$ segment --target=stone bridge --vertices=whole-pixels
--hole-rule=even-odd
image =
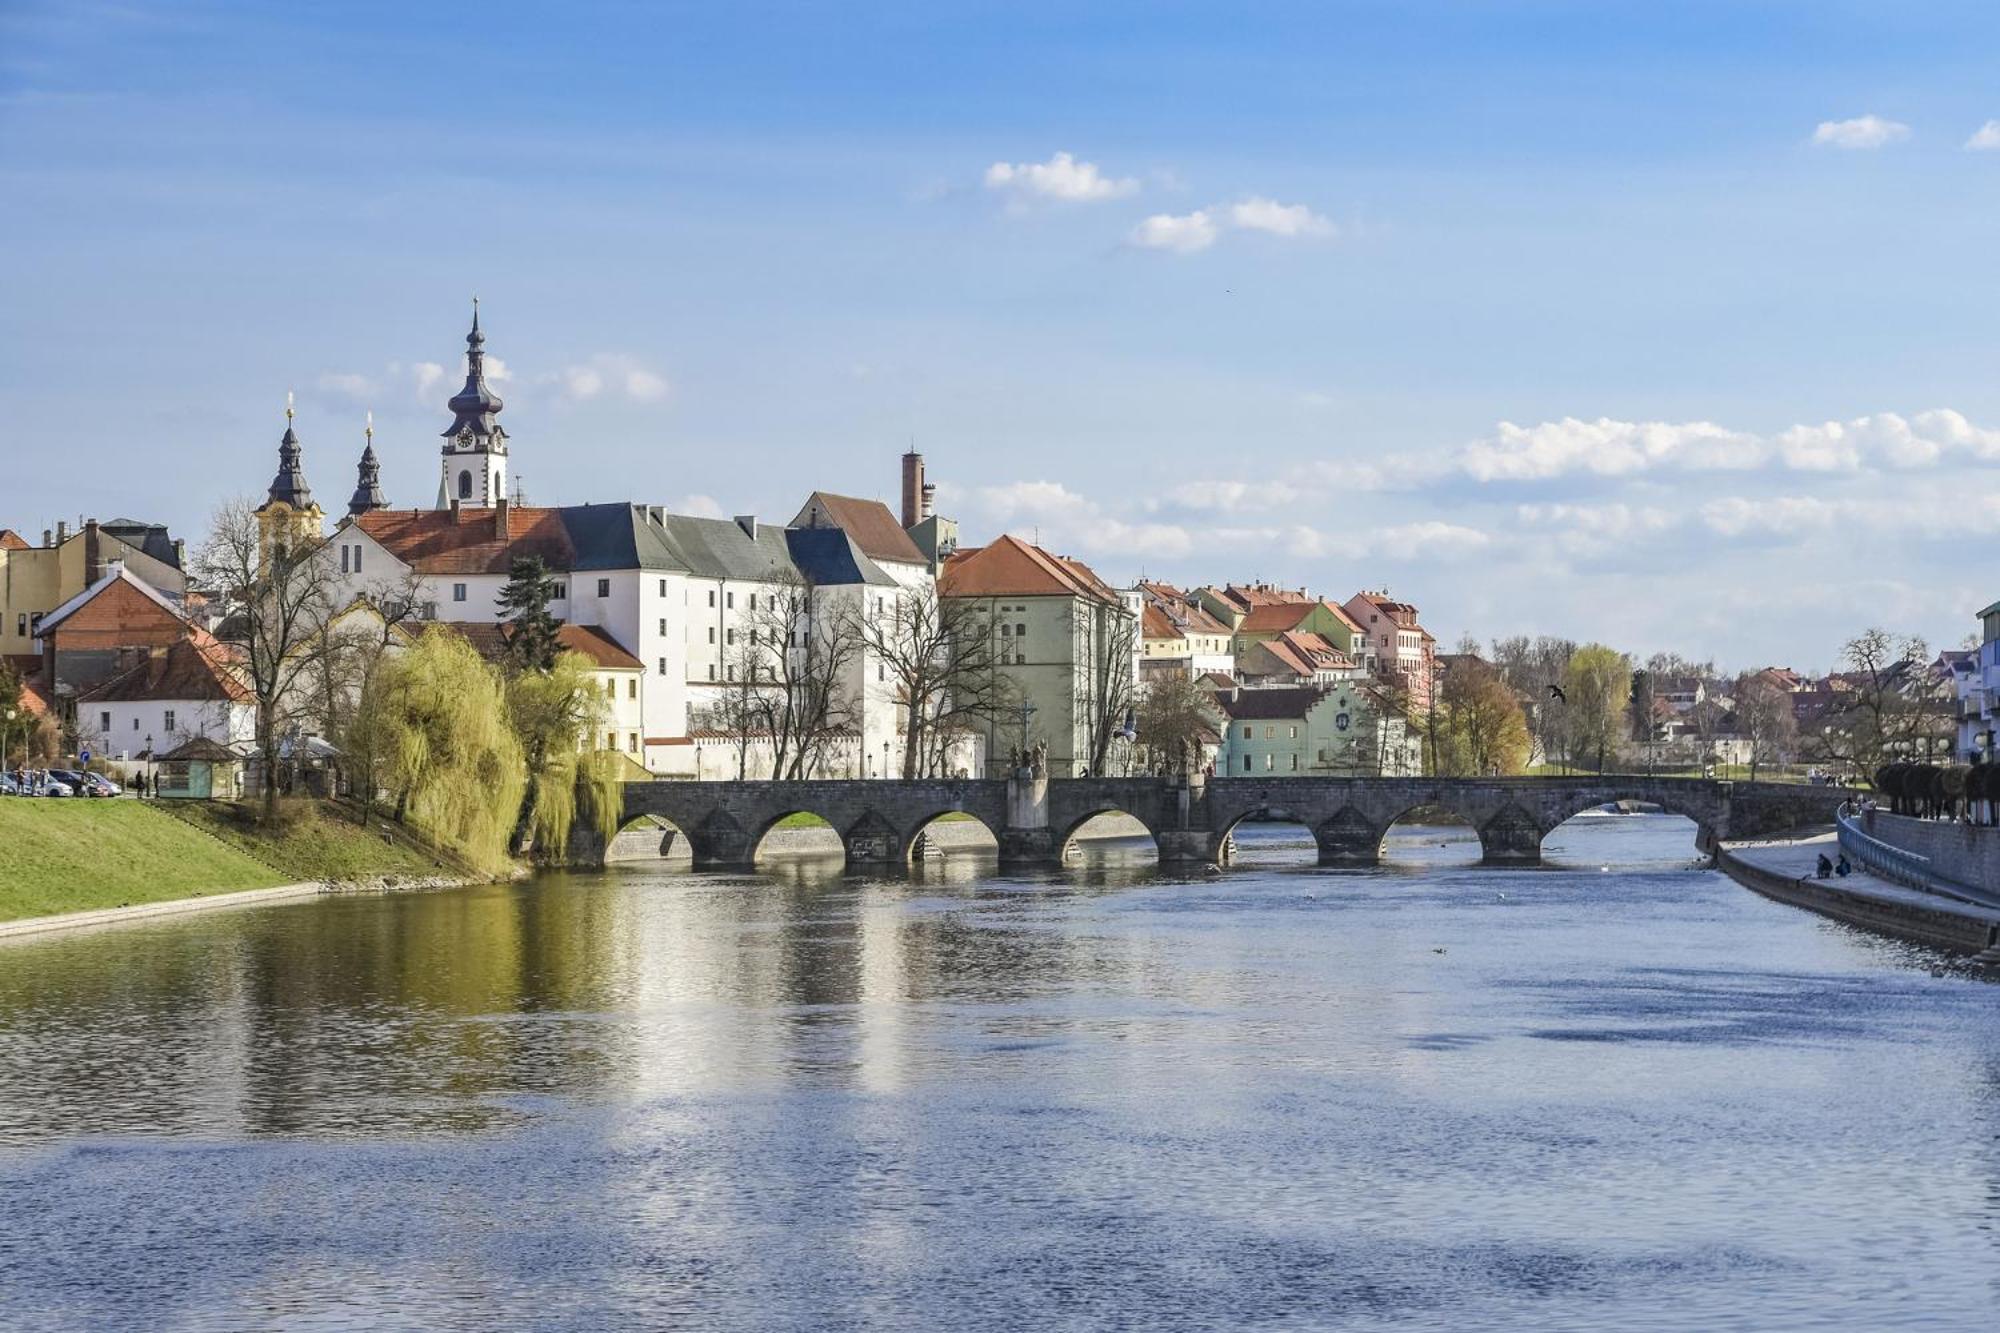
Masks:
[[[782,819],[801,812],[822,818],[839,834],[851,866],[906,866],[925,827],[946,813],[975,817],[996,836],[1003,864],[1056,866],[1085,822],[1105,813],[1125,813],[1146,826],[1167,864],[1224,863],[1231,856],[1231,834],[1244,819],[1290,821],[1312,830],[1322,865],[1363,866],[1379,862],[1384,834],[1402,816],[1425,807],[1451,812],[1476,828],[1488,864],[1538,864],[1543,838],[1580,811],[1621,800],[1646,802],[1693,820],[1704,852],[1720,841],[1776,833],[1808,823],[1828,823],[1847,792],[1829,787],[1622,775],[1584,777],[1479,779],[1221,778],[1194,787],[1163,779],[870,780],[709,782],[653,781],[625,785],[624,824],[649,818],[672,826],[659,831],[661,853],[684,837],[698,869],[748,868],[765,834]],[[602,860],[603,847],[572,846],[577,861]]]

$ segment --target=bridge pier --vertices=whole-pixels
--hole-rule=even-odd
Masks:
[[[1490,865],[1519,866],[1537,866],[1541,864],[1542,826],[1522,807],[1510,804],[1478,828],[1482,849],[1482,863]]]
[[[1365,868],[1379,865],[1381,858],[1381,843],[1385,830],[1350,805],[1315,826],[1313,832],[1318,851],[1318,861],[1321,866],[1344,868]]]
[[[1227,841],[1226,835],[1221,837],[1205,829],[1162,829],[1154,832],[1160,865],[1178,867],[1218,864],[1223,860]]]

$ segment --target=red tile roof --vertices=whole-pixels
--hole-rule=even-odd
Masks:
[[[567,569],[575,558],[559,509],[520,506],[508,508],[505,539],[499,535],[495,510],[488,508],[462,508],[458,510],[375,510],[356,517],[355,525],[414,571],[426,574],[507,574],[515,557],[540,556],[551,569]]]
[[[1142,634],[1145,639],[1185,639],[1185,634],[1169,618],[1161,608],[1149,601],[1143,606]]]
[[[1267,603],[1255,607],[1248,612],[1239,628],[1239,632],[1264,633],[1294,629],[1317,608],[1324,608],[1337,621],[1356,633],[1362,633],[1361,628],[1341,607],[1325,601]]]
[[[181,700],[224,702],[248,702],[253,695],[229,667],[230,657],[222,645],[204,635],[199,640],[192,637],[177,641],[160,654],[150,655],[138,665],[111,678],[79,696],[79,703]]]
[[[0,550],[26,550],[33,549],[32,545],[13,530],[0,528]]]
[[[939,580],[940,593],[952,597],[1041,596],[1071,596],[1115,603],[1117,594],[1082,563],[1054,555],[1008,534],[983,547],[959,550],[946,563]]]
[[[929,561],[883,502],[816,491],[812,494],[795,522],[795,526],[812,526],[813,511],[817,507],[827,523],[842,530],[872,559],[927,566]]]
[[[1240,627],[1242,633],[1262,633],[1292,630],[1311,613],[1316,604],[1309,602],[1260,603],[1248,611]]]
[[[564,624],[559,630],[558,641],[563,649],[580,653],[604,669],[644,670],[644,664],[615,640],[611,635],[599,626]]]
[[[558,628],[558,643],[561,650],[579,652],[601,669],[643,670],[643,663],[623,647],[599,626],[567,624]],[[451,621],[419,622],[419,629],[451,631],[464,638],[487,661],[499,661],[506,656],[505,626],[499,623]]]

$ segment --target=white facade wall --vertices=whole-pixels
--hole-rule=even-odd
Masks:
[[[255,706],[251,703],[204,700],[141,700],[78,704],[78,734],[82,748],[90,749],[95,757],[126,760],[147,748],[149,736],[154,753],[164,752],[201,736],[225,745],[254,741],[256,732]]]
[[[635,724],[618,723],[622,752],[627,731],[639,732],[641,763],[662,776],[696,777],[715,765],[684,743],[726,691],[735,654],[764,618],[772,597],[788,595],[791,585],[701,577],[674,570],[552,571],[564,595],[550,603],[551,614],[568,623],[599,626],[644,664],[638,675],[639,711]],[[859,702],[859,735],[852,749],[852,766],[874,777],[882,773],[885,742],[892,769],[899,768],[903,741],[896,687],[873,654],[857,652],[849,669],[849,686]],[[498,599],[508,580],[505,574],[444,574],[420,576],[418,602],[429,619],[497,624],[502,619]],[[331,535],[342,602],[399,587],[409,567],[352,523]],[[893,616],[897,597],[933,585],[929,567],[890,562],[880,565],[898,586],[840,585],[822,590],[832,601],[866,617]]]

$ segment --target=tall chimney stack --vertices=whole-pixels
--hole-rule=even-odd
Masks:
[[[98,521],[93,518],[85,521],[83,529],[85,569],[85,587],[94,586],[103,571]]]
[[[916,527],[927,515],[924,511],[924,466],[922,454],[912,450],[902,455],[901,519],[905,529]]]

